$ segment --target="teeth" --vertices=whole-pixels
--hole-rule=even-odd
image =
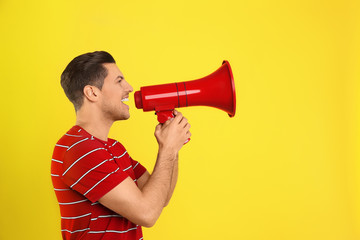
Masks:
[[[120,101],[124,102],[129,101],[129,99],[127,98],[125,98]]]

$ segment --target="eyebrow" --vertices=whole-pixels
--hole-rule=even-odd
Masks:
[[[124,77],[120,75],[116,77],[115,80],[115,81],[120,78],[122,81],[124,78]]]

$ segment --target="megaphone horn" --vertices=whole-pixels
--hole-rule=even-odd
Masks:
[[[222,65],[216,71],[205,77],[196,80],[166,84],[147,86],[141,87],[139,91],[135,92],[135,104],[138,109],[143,109],[143,111],[156,111],[159,123],[163,123],[173,116],[172,111],[177,108],[192,106],[207,106],[214,107],[227,112],[230,117],[234,117],[236,109],[236,101],[235,86],[233,76],[230,65],[228,61],[223,61]]]

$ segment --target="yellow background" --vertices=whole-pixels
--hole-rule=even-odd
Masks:
[[[219,110],[207,107],[192,107],[180,109],[188,118],[192,126],[193,139],[181,150],[179,180],[173,199],[153,228],[144,229],[144,240],[213,239],[271,240],[351,240],[360,239],[360,183],[359,142],[360,18],[359,1],[298,0],[292,1],[274,0],[166,1],[19,1],[1,0],[0,5],[0,81],[1,118],[0,185],[0,240],[61,239],[59,211],[50,177],[50,164],[53,147],[60,136],[75,123],[74,109],[60,87],[60,74],[71,59],[82,53],[98,50],[108,50],[115,58],[126,78],[136,90],[145,85],[191,80],[205,76],[217,69],[225,58],[231,64],[235,80],[237,99],[237,112],[234,118]],[[153,113],[145,113],[136,109],[131,95],[131,120],[114,124],[109,136],[123,142],[134,159],[139,160],[151,171],[155,161],[157,147],[153,132],[157,122]]]

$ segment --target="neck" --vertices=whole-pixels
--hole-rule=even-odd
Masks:
[[[106,120],[102,114],[95,113],[97,112],[95,111],[85,111],[81,109],[76,112],[76,125],[80,126],[81,127],[93,136],[104,141],[108,141],[108,135],[111,127],[114,121],[107,119]]]

